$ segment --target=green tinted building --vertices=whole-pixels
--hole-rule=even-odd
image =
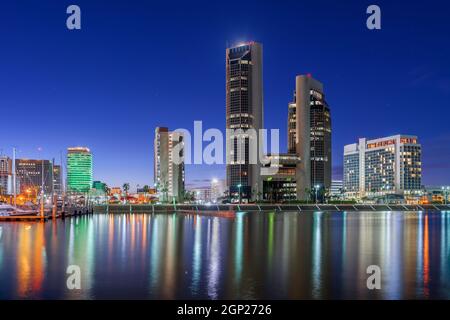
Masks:
[[[69,192],[88,192],[92,187],[93,182],[92,159],[92,155],[89,149],[84,147],[75,147],[71,148],[68,148],[67,157],[67,188]]]

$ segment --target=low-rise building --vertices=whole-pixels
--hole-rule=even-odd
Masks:
[[[271,169],[268,171],[273,171],[274,174],[262,175],[263,183],[263,190],[259,191],[255,190],[257,199],[262,200],[266,200],[274,202],[285,202],[295,200],[297,199],[297,164],[301,161],[300,157],[295,154],[278,154],[274,155],[268,154],[267,157],[270,162],[264,165],[263,169]]]
[[[329,192],[329,197],[332,199],[341,200],[344,196],[343,181],[341,180],[332,180],[331,185]]]
[[[219,200],[225,197],[225,192],[227,191],[226,184],[226,180],[224,179],[212,179],[211,182],[211,201],[215,203],[221,201]]]
[[[193,194],[194,192],[195,201],[197,201],[199,203],[208,203],[212,202],[211,192],[211,188],[209,187],[202,187],[198,188],[192,189]]]

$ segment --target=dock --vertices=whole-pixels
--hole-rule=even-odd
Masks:
[[[63,219],[83,215],[92,214],[94,210],[87,208],[74,207],[67,210],[68,211],[60,212],[62,211],[57,212],[55,216],[52,215],[52,212],[46,212],[45,216],[37,215],[27,215],[5,216],[0,216],[0,222],[24,221],[31,222],[45,222],[49,220],[59,219]]]

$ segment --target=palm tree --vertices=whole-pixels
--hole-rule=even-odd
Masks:
[[[163,203],[168,201],[168,188],[167,183],[164,183],[162,188],[161,190],[163,194],[163,199],[162,201]]]
[[[105,184],[103,189],[105,193],[106,203],[110,202],[109,201],[109,198],[110,188]]]
[[[147,200],[147,194],[149,193],[150,187],[148,185],[144,185],[143,188],[144,196],[146,202]]]
[[[257,201],[263,200],[262,199],[262,197],[261,197],[263,193],[260,191],[258,192],[257,193]]]
[[[230,203],[231,201],[230,197],[230,193],[229,190],[225,190],[227,191],[224,191],[223,195],[226,199],[227,203]]]
[[[331,191],[329,188],[325,188],[324,191],[323,198],[324,196],[324,202],[327,203],[330,197]]]
[[[128,192],[130,188],[130,184],[128,183],[124,183],[122,187],[125,194],[125,203],[127,203],[128,193]]]
[[[190,202],[194,201],[195,197],[194,192],[184,190],[183,193],[183,197],[184,201]]]
[[[309,188],[305,188],[304,191],[305,191],[307,204],[309,203],[309,199],[311,198],[311,189]]]

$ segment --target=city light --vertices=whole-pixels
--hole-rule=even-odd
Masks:
[[[5,36],[2,42],[2,114],[0,156],[0,300],[127,299],[175,301],[175,306],[156,302],[155,310],[149,305],[146,316],[161,314],[166,318],[191,316],[198,319],[240,315],[268,311],[281,318],[280,311],[289,311],[283,300],[450,299],[450,215],[449,126],[448,94],[450,87],[450,44],[447,40],[449,19],[441,19],[450,12],[450,4],[392,5],[356,5],[348,0],[333,4],[292,1],[285,3],[255,1],[209,4],[182,1],[109,4],[51,5],[49,0],[24,5],[6,4],[2,8]],[[289,314],[293,318],[308,314],[301,306]],[[396,23],[377,22],[377,30],[370,29],[370,19]],[[329,310],[338,315],[338,308],[317,308],[314,312]],[[236,303],[240,298],[258,302]],[[73,20],[81,28],[69,28]],[[198,300],[214,300],[211,306]],[[132,308],[121,308],[132,316]]]

